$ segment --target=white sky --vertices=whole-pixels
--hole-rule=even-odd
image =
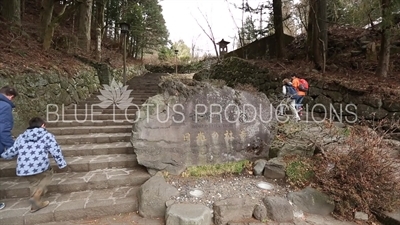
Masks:
[[[242,13],[241,10],[235,8],[233,4],[229,4],[224,0],[161,0],[160,3],[163,9],[163,15],[168,29],[170,33],[170,39],[175,42],[181,39],[185,42],[187,46],[191,47],[193,41],[195,42],[197,47],[204,51],[199,53],[201,57],[206,52],[208,52],[215,56],[215,53],[212,43],[199,26],[194,18],[196,18],[203,28],[209,33],[206,21],[202,16],[198,8],[200,8],[201,12],[207,17],[213,31],[216,41],[218,42],[223,38],[227,41],[231,42],[228,46],[228,51],[234,50],[233,45],[234,37],[237,33],[237,29],[230,13],[229,10],[230,9],[238,26],[241,26]],[[250,6],[257,7],[260,2],[266,2],[266,0],[248,0]],[[242,0],[228,0],[229,3],[234,3],[237,5],[241,5]]]

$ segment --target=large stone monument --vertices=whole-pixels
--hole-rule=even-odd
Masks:
[[[196,165],[214,164],[268,156],[270,146],[275,134],[275,128],[277,124],[275,110],[266,96],[261,93],[252,93],[235,90],[225,86],[220,88],[207,83],[202,83],[194,80],[186,81],[186,84],[176,80],[167,80],[160,84],[163,93],[147,99],[145,104],[137,113],[137,117],[133,130],[131,140],[137,155],[138,163],[148,168],[151,173],[163,170],[176,175],[184,171],[187,166]]]

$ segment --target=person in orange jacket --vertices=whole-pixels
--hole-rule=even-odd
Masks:
[[[301,115],[300,111],[302,110],[302,102],[304,99],[305,94],[306,96],[306,92],[302,91],[299,90],[300,81],[298,77],[294,74],[293,76],[292,74],[292,84],[295,89],[296,89],[298,96],[296,99],[296,107],[299,112],[300,116]]]

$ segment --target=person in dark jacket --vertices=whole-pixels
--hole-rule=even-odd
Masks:
[[[282,81],[283,86],[282,89],[282,93],[286,98],[287,105],[291,111],[293,116],[294,116],[295,121],[300,121],[300,118],[295,107],[295,103],[297,95],[297,93],[289,79],[288,80],[287,78]],[[286,107],[286,105],[284,105],[280,107],[281,112],[279,113],[283,115],[283,111]]]
[[[49,201],[41,201],[42,196],[46,193],[47,187],[52,180],[53,172],[51,165],[50,167],[49,153],[53,158],[60,169],[66,168],[67,164],[64,158],[61,150],[53,134],[47,131],[45,127],[45,121],[38,117],[30,119],[28,129],[23,134],[19,135],[12,147],[7,149],[1,156],[6,159],[11,159],[18,155],[16,172],[17,176],[24,177],[28,180],[30,184],[31,196],[30,200],[32,213],[49,205]]]
[[[14,141],[12,137],[11,132],[13,128],[14,122],[13,118],[12,111],[15,106],[12,101],[13,101],[16,96],[17,98],[17,92],[14,88],[7,86],[5,86],[0,89],[0,154],[4,152],[5,149],[10,147],[13,145]]]
[[[11,134],[11,131],[13,127],[13,118],[12,111],[15,106],[12,101],[18,95],[17,91],[13,88],[8,86],[5,86],[0,89],[0,156],[4,151],[5,149],[10,147],[13,145],[14,141]],[[0,203],[0,210],[4,208],[5,208],[5,203],[1,202]]]

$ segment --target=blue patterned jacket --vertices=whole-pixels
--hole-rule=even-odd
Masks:
[[[12,147],[5,150],[5,152],[1,154],[2,158],[11,159],[18,155],[16,172],[17,176],[28,176],[38,174],[43,172],[49,169],[50,165],[48,154],[50,153],[56,162],[59,168],[61,169],[67,166],[67,164],[63,156],[60,148],[58,144],[55,139],[54,135],[50,133],[44,128],[34,128],[30,129],[28,128],[25,132],[18,137]]]

